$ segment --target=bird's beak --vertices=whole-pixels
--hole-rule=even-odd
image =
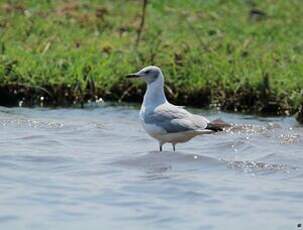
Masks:
[[[137,78],[141,77],[141,75],[137,73],[131,73],[133,74],[129,74],[125,77],[128,78]]]

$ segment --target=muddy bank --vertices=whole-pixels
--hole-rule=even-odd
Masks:
[[[85,103],[92,102],[102,103],[104,101],[135,102],[140,103],[145,91],[145,86],[134,87],[130,84],[121,84],[107,90],[93,87],[88,87],[85,89],[74,87],[68,85],[54,86],[32,87],[24,85],[14,85],[0,86],[0,106],[76,106],[83,107]],[[199,108],[213,108],[225,111],[252,113],[260,115],[296,115],[298,121],[303,123],[303,107],[298,108],[294,108],[290,106],[285,98],[275,96],[269,92],[255,91],[249,88],[240,88],[236,91],[222,91],[221,89],[213,90],[207,88],[194,90],[190,92],[187,90],[177,89],[166,87],[166,93],[168,98],[172,103],[191,106]]]

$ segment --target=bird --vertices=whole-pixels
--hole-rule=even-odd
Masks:
[[[175,153],[176,150],[176,144],[187,142],[196,136],[204,134],[209,134],[220,131],[223,131],[228,124],[220,120],[216,120],[211,122],[203,116],[191,113],[182,106],[177,106],[170,103],[165,96],[164,87],[164,76],[160,68],[156,66],[148,66],[135,73],[127,74],[126,79],[141,78],[146,82],[147,86],[139,114],[139,118],[142,124],[144,129],[148,134],[159,142],[159,151],[161,152],[165,143],[171,143]]]

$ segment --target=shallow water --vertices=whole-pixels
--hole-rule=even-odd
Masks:
[[[196,113],[202,113],[212,119],[220,118],[238,126],[220,134],[200,136],[185,144],[177,145],[177,152],[173,153],[170,145],[165,145],[162,153],[158,153],[158,144],[143,131],[138,120],[138,108],[130,106],[106,106],[82,109],[0,108],[0,225],[2,229],[115,229],[119,227],[126,229],[273,229],[297,229],[297,224],[303,222],[303,128],[292,118],[262,118],[254,116],[195,110]]]

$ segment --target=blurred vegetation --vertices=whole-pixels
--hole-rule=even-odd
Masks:
[[[227,110],[277,114],[294,114],[298,109],[302,101],[303,87],[303,0],[205,0],[201,1],[187,0],[149,0],[145,10],[144,24],[142,28],[143,0],[88,0],[58,1],[46,0],[0,0],[0,86],[1,104],[15,103],[21,99],[29,103],[37,103],[43,99],[46,104],[65,104],[82,102],[100,97],[111,100],[140,101],[145,87],[143,83],[126,81],[125,74],[138,70],[147,65],[155,64],[163,69],[167,85],[166,89],[168,97],[174,102],[200,106],[211,106]]]

